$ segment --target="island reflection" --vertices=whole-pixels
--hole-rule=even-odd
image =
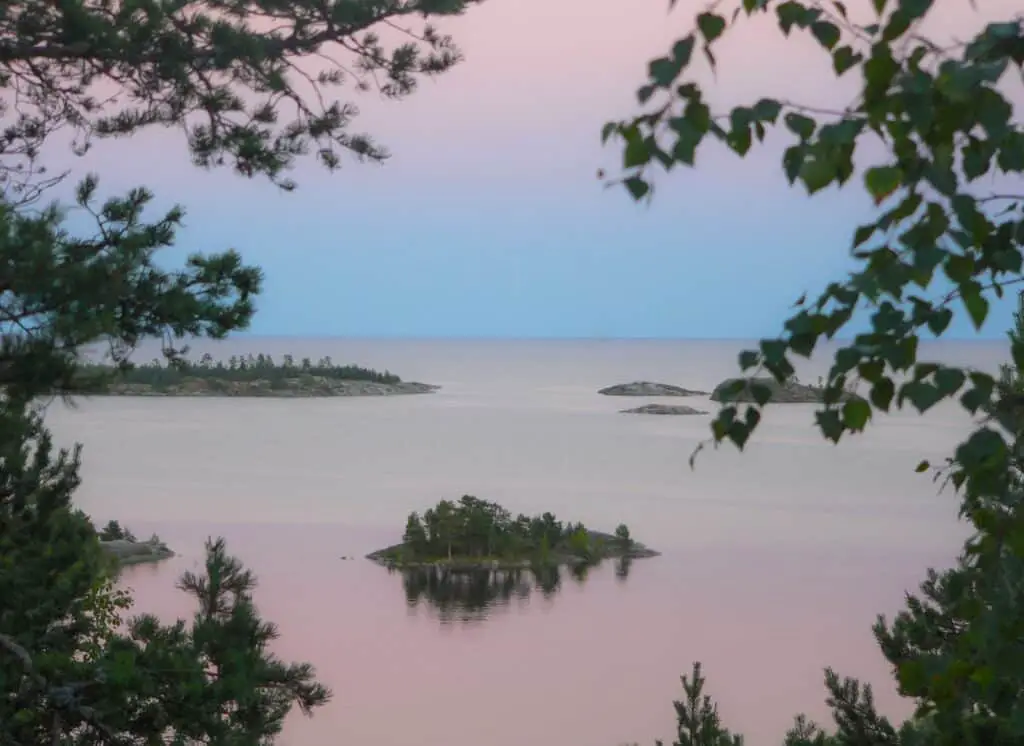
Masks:
[[[539,565],[526,568],[502,569],[454,569],[441,565],[389,570],[389,574],[401,574],[406,603],[411,611],[423,606],[436,616],[442,624],[483,622],[498,612],[508,609],[513,601],[528,602],[536,594],[547,600],[554,599],[566,581],[585,583],[591,570],[603,562],[562,567],[555,565]],[[612,561],[616,580],[623,583],[628,579],[632,566],[633,558],[621,557]]]

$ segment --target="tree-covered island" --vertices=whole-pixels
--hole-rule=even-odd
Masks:
[[[444,566],[450,569],[515,568],[550,565],[592,565],[609,558],[643,558],[657,556],[656,552],[633,540],[627,526],[621,523],[612,535],[591,530],[580,523],[564,523],[549,512],[531,517],[522,514],[515,516],[498,504],[467,495],[456,501],[442,500],[421,515],[416,512],[409,515],[401,543],[369,554],[367,558],[387,567],[406,568]]]
[[[80,390],[93,395],[146,396],[316,397],[345,396],[377,396],[431,393],[440,387],[427,384],[404,381],[397,375],[355,365],[337,365],[328,356],[315,361],[309,358],[296,359],[290,355],[284,355],[278,363],[271,355],[262,354],[234,355],[225,360],[216,360],[208,353],[197,360],[153,361],[149,363],[115,367],[101,364],[84,365],[79,372]]]

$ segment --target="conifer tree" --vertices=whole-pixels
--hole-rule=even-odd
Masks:
[[[85,152],[97,138],[121,138],[158,125],[183,131],[188,154],[198,167],[228,166],[246,177],[262,175],[286,190],[296,186],[286,173],[299,157],[309,153],[331,170],[340,166],[345,152],[360,160],[382,161],[388,153],[369,136],[351,130],[357,107],[330,94],[347,83],[353,91],[373,89],[394,100],[412,93],[421,77],[444,73],[461,59],[451,39],[416,19],[458,14],[474,0],[211,0],[196,4],[169,0],[20,0],[0,6],[0,115],[5,125],[0,136],[0,743],[21,746],[48,744],[270,744],[293,706],[307,713],[330,697],[307,664],[284,664],[266,650],[278,632],[259,617],[252,599],[254,580],[217,540],[208,544],[205,576],[185,575],[180,586],[200,607],[193,620],[164,625],[147,615],[118,627],[131,599],[115,589],[111,564],[100,548],[95,527],[72,503],[79,480],[80,449],[55,451],[40,408],[51,395],[72,396],[93,387],[81,362],[86,349],[102,344],[110,360],[124,367],[142,339],[161,339],[167,358],[178,362],[190,337],[220,338],[250,323],[263,274],[234,251],[190,255],[182,268],[169,268],[158,252],[173,243],[184,212],[177,207],[155,218],[145,214],[153,196],[143,187],[116,198],[100,198],[97,177],[86,176],[77,187],[74,208],[95,220],[92,234],[76,235],[67,229],[65,207],[32,205],[67,174],[46,172],[44,149],[56,133],[72,134],[76,152]],[[389,49],[378,32],[383,27],[398,42]]]

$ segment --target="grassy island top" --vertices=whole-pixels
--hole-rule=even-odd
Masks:
[[[532,517],[521,514],[515,517],[500,505],[467,495],[457,501],[443,500],[421,514],[414,512],[408,516],[402,543],[371,553],[367,558],[390,567],[412,567],[432,565],[472,568],[562,564],[592,564],[611,557],[650,557],[658,554],[634,541],[626,525],[621,523],[612,535],[589,530],[581,523],[564,523],[548,512]]]

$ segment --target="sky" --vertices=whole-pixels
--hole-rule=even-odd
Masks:
[[[742,160],[720,149],[702,152],[696,169],[660,176],[653,204],[634,204],[622,189],[604,189],[596,174],[601,167],[615,173],[622,151],[599,143],[603,123],[636,113],[635,91],[645,80],[647,63],[689,30],[698,5],[683,1],[670,14],[667,0],[489,0],[443,25],[465,52],[465,62],[398,103],[344,89],[340,94],[361,106],[355,129],[369,132],[394,154],[384,166],[346,161],[342,171],[330,174],[308,160],[292,173],[300,188],[285,194],[263,179],[247,180],[226,170],[206,172],[192,166],[179,133],[150,130],[129,140],[103,143],[82,159],[56,153],[53,161],[100,174],[102,192],[116,193],[144,183],[157,194],[157,206],[184,205],[188,216],[179,241],[181,253],[235,248],[266,271],[266,284],[252,332],[271,335],[427,337],[750,338],[775,335],[801,293],[813,293],[849,270],[850,235],[873,214],[859,183],[810,198],[782,178],[778,139]],[[703,74],[719,107],[773,95],[824,106],[845,104],[852,96],[850,86],[837,85],[820,50],[804,38],[783,39],[770,21],[743,23],[720,45],[718,78]],[[966,0],[943,0],[932,28],[940,37],[1017,9],[1014,0],[986,0],[980,17]],[[1002,304],[984,334],[1002,337],[1011,309]],[[950,330],[955,337],[974,335],[965,320]],[[865,18],[865,2],[849,2],[852,14]]]

